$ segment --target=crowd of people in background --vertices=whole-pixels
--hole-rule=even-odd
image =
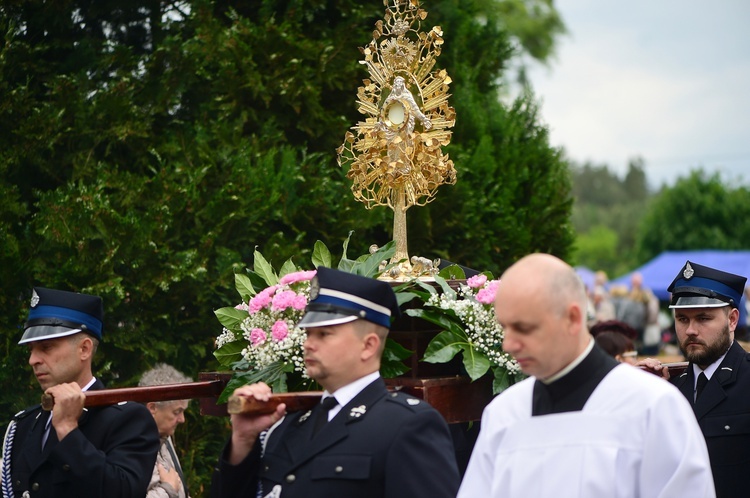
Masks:
[[[636,332],[636,336],[631,338],[638,354],[642,356],[653,356],[661,354],[676,355],[680,354],[672,315],[665,302],[661,302],[654,292],[644,284],[642,275],[638,272],[631,274],[630,285],[610,283],[605,271],[596,271],[592,285],[587,286],[589,300],[588,325],[589,329],[603,322],[616,321],[625,323]],[[737,341],[748,341],[750,337],[750,285],[745,288],[744,311],[744,320],[738,324],[736,333]]]
[[[635,272],[631,277],[629,286],[620,284],[616,285],[608,285],[608,278],[605,272],[599,271],[595,276],[593,287],[588,289],[589,299],[589,318],[588,325],[590,329],[597,324],[614,320],[627,324],[636,334],[632,339],[638,354],[650,356],[657,355],[668,345],[672,346],[668,353],[677,353],[673,324],[670,316],[666,311],[662,311],[659,299],[650,288],[644,285],[642,274]]]

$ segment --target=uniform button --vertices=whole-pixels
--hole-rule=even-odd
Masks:
[[[67,472],[68,471],[70,470],[70,465],[66,464],[65,463],[62,467],[62,470]]]
[[[286,480],[288,483],[292,483],[296,480],[296,476],[292,474],[286,476]]]
[[[724,426],[724,428],[726,431],[730,430],[730,426],[729,425],[725,425],[727,426]]]
[[[268,472],[269,471],[269,467],[268,465],[264,465],[263,469],[264,469],[265,472]]]
[[[30,494],[29,491],[24,491],[22,495],[22,498],[30,498]]]
[[[338,473],[344,472],[343,471],[343,467],[341,466],[336,466],[335,468],[335,472]]]
[[[38,491],[40,487],[41,486],[37,483],[33,483],[31,487],[31,490],[34,491]]]

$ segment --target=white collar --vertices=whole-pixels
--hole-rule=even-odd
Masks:
[[[96,377],[92,377],[92,378],[86,385],[81,388],[84,392],[91,388],[96,381]]]
[[[380,377],[379,371],[375,371],[348,384],[338,389],[332,394],[327,391],[324,391],[322,398],[333,396],[337,400],[338,404],[329,411],[328,421],[330,420],[347,404],[371,383]]]

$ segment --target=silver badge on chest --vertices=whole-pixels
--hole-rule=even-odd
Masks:
[[[349,415],[350,418],[358,418],[365,414],[366,412],[366,406],[364,405],[359,405],[361,406],[353,407],[350,412]]]

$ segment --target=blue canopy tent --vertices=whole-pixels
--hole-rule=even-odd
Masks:
[[[594,286],[595,278],[595,272],[592,270],[584,266],[578,266],[574,269],[583,282],[587,289],[587,290],[592,291]]]
[[[643,286],[651,289],[660,301],[669,301],[670,297],[667,289],[681,268],[688,260],[699,264],[750,278],[750,251],[696,250],[691,251],[667,251],[637,269],[610,282],[610,286],[615,285],[625,285],[629,287],[632,274],[638,272],[643,276]],[[745,323],[744,297],[740,310],[740,323]]]

